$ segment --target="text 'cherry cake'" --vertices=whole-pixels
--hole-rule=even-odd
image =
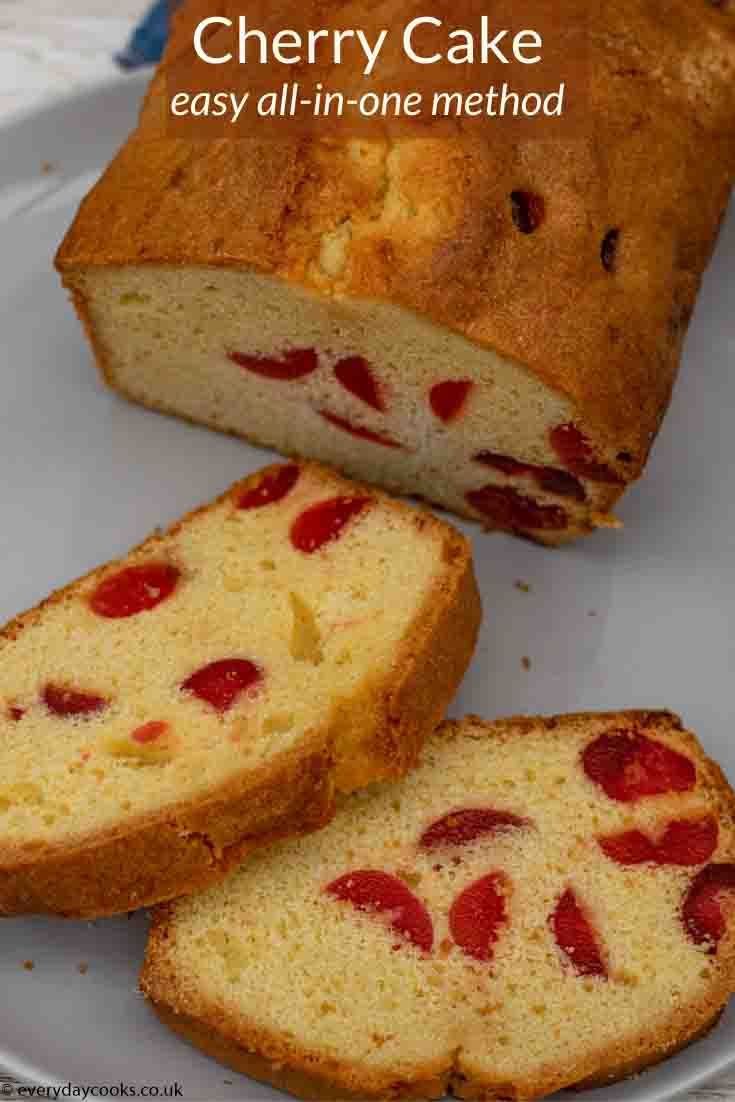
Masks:
[[[701,0],[603,2],[582,29],[578,0],[554,0],[555,22],[590,60],[582,133],[550,129],[545,140],[523,141],[511,122],[427,135],[335,140],[328,128],[301,141],[269,133],[270,119],[256,137],[181,138],[168,132],[168,69],[190,46],[202,3],[190,0],[179,7],[168,52],[154,79],[135,132],[83,204],[57,256],[57,265],[87,331],[104,378],[122,394],[139,402],[292,454],[311,456],[393,491],[417,495],[484,524],[555,545],[615,522],[610,511],[628,484],[640,475],[669,401],[693,307],[735,176],[735,17],[729,4]],[[399,27],[415,12],[407,0],[385,0],[380,9],[384,25]],[[320,3],[318,18],[339,20],[344,3]],[[359,25],[375,8],[360,0],[347,9]]]

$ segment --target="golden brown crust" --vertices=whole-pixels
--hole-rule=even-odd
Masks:
[[[726,203],[735,167],[735,21],[727,6],[681,1],[604,0],[588,34],[591,95],[589,132],[580,137],[518,143],[510,130],[387,145],[382,165],[360,168],[345,148],[320,141],[182,141],[160,136],[166,60],[152,86],[139,127],[85,203],[58,254],[57,265],[72,289],[76,272],[92,267],[150,264],[246,267],[330,293],[395,302],[521,363],[575,404],[580,423],[600,447],[633,457],[619,469],[626,481],[640,472],[670,397],[686,327]],[[349,219],[353,231],[347,263],[339,275],[326,277],[315,263],[323,235]],[[510,216],[510,193],[521,188],[544,196],[548,216],[535,234],[519,234]],[[443,212],[441,219],[395,219],[384,209],[387,190]],[[173,60],[188,40],[197,4],[186,4],[167,58]],[[621,230],[614,272],[601,264],[601,243],[611,229]],[[394,0],[394,22],[400,22],[402,0]]]
[[[670,1018],[633,1038],[622,1038],[617,1045],[590,1052],[570,1067],[549,1066],[532,1081],[499,1082],[468,1067],[461,1051],[437,1060],[437,1066],[402,1069],[400,1080],[366,1067],[345,1064],[316,1051],[307,1052],[286,1038],[266,1034],[250,1022],[209,1003],[190,982],[183,991],[171,962],[168,941],[175,936],[171,918],[175,903],[155,910],[140,984],[160,1018],[188,1041],[225,1064],[304,1099],[388,1099],[441,1097],[444,1090],[462,1099],[490,1102],[499,1099],[524,1100],[538,1098],[564,1088],[602,1085],[633,1075],[655,1064],[700,1038],[714,1026],[735,987],[735,933],[730,932],[718,946],[718,973],[706,998],[673,1006]],[[585,726],[591,719],[617,727],[642,726],[674,737],[695,759],[723,822],[735,823],[735,795],[717,765],[705,756],[695,736],[684,728],[678,716],[666,711],[637,710],[594,714],[579,713],[550,717],[515,717],[490,723],[473,716],[443,723],[437,733],[447,740],[467,734],[467,725],[477,729],[476,738],[500,738],[514,733],[552,731],[561,725]]]
[[[673,1013],[665,1028],[642,1036],[635,1045],[621,1045],[617,1048],[589,1054],[588,1059],[578,1065],[578,1074],[571,1080],[568,1074],[558,1076],[551,1067],[543,1079],[516,1084],[482,1081],[456,1073],[451,1080],[452,1096],[472,1102],[495,1102],[500,1099],[516,1102],[539,1098],[565,1089],[576,1091],[606,1086],[634,1076],[662,1062],[706,1036],[717,1024],[732,990],[730,986],[718,1004],[714,998],[705,1004],[683,1008]],[[584,1069],[595,1069],[591,1074]]]
[[[391,1100],[396,1099],[440,1099],[446,1096],[449,1079],[448,1074],[409,1083],[397,1083],[388,1088],[371,1091],[364,1084],[353,1090],[339,1086],[322,1076],[276,1063],[245,1049],[216,1030],[185,1014],[179,1014],[164,1005],[152,1002],[152,1006],[159,1019],[181,1037],[213,1058],[247,1076],[311,1102],[359,1102],[370,1099]]]
[[[77,918],[93,918],[129,911],[202,889],[222,878],[253,850],[287,836],[303,834],[326,825],[333,815],[333,754],[325,732],[305,741],[307,746],[295,753],[285,754],[254,775],[252,770],[239,781],[229,782],[204,800],[169,808],[140,822],[133,821],[92,837],[54,847],[29,847],[24,851],[0,846],[0,915],[48,913]]]
[[[374,781],[396,779],[415,766],[427,734],[440,723],[474,653],[482,618],[482,606],[469,549],[463,537],[452,532],[445,542],[445,562],[451,569],[438,591],[428,595],[409,634],[403,640],[396,657],[391,683],[378,689],[373,695],[379,709],[378,715],[370,715],[367,708],[354,710],[351,718],[353,751],[337,768],[336,785],[340,791],[349,792]],[[416,514],[416,526],[420,531],[433,524],[433,518],[423,511]],[[345,726],[335,717],[335,726]]]
[[[430,515],[407,507],[365,486],[365,492],[379,499],[386,508],[413,516],[417,527],[429,527],[445,549],[445,575],[405,633],[395,664],[382,683],[363,685],[349,701],[337,702],[325,728],[305,732],[300,746],[227,782],[203,799],[194,800],[60,846],[0,844],[0,915],[42,912],[88,918],[132,910],[196,891],[220,879],[252,850],[280,838],[320,829],[334,814],[334,788],[350,790],[383,778],[401,776],[412,766],[424,741],[448,706],[473,654],[481,613],[469,544],[460,534]],[[87,584],[119,569],[123,559],[104,565],[62,589],[0,629],[0,644],[39,624],[44,607],[61,602]],[[243,490],[263,476],[258,472],[231,487],[213,503],[190,512],[166,533],[153,535],[133,551],[149,551],[198,515]],[[319,464],[303,463],[305,469],[354,489],[360,485],[343,480]],[[339,756],[334,750],[338,737],[344,748]]]
[[[642,1044],[636,1057],[626,1056],[617,1063],[615,1053],[595,1054],[590,1057],[590,1065],[596,1068],[607,1058],[612,1061],[605,1071],[570,1081],[567,1077],[551,1078],[533,1083],[482,1082],[465,1076],[458,1068],[448,1069],[437,1075],[427,1070],[426,1078],[420,1078],[421,1070],[416,1068],[416,1079],[374,1087],[369,1086],[366,1077],[352,1090],[318,1074],[318,1069],[307,1071],[309,1056],[300,1053],[298,1069],[251,1052],[215,1027],[151,999],[151,1006],[160,1020],[180,1037],[217,1061],[253,1079],[310,1102],[357,1102],[367,1100],[442,1099],[448,1094],[472,1102],[521,1101],[545,1096],[559,1089],[579,1090],[607,1086],[633,1076],[667,1059],[707,1035],[718,1023],[726,997],[696,1031],[691,1033],[692,1012],[689,1007],[686,1012],[690,1029],[664,1040],[659,1034],[649,1046]],[[711,1007],[694,1008],[704,1015]],[[355,1076],[354,1069],[344,1069],[347,1074]]]
[[[451,1096],[472,1102],[505,1102],[535,1098],[548,1094],[550,1090],[547,1084],[530,1084],[519,1091],[515,1085],[504,1083],[485,1085],[466,1079],[462,1074],[449,1072],[411,1083],[398,1083],[369,1094],[364,1086],[354,1091],[335,1085],[325,1078],[279,1065],[245,1049],[208,1026],[185,1014],[177,1014],[166,1006],[152,1002],[153,1009],[160,1020],[180,1037],[223,1065],[260,1082],[309,1102],[359,1102],[374,1099],[384,1101],[416,1099],[442,1099],[451,1091]],[[659,1045],[654,1058],[631,1059],[600,1076],[595,1076],[564,1086],[574,1091],[606,1086],[633,1076],[668,1058],[704,1037],[717,1025],[723,1011],[720,1007],[694,1036],[689,1035],[664,1050]]]
[[[634,1059],[627,1059],[612,1068],[604,1075],[592,1076],[573,1085],[573,1090],[585,1090],[589,1088],[602,1087],[636,1075],[645,1070],[653,1067],[707,1036],[718,1024],[723,1012],[724,1007],[714,1013],[711,1019],[705,1022],[700,1030],[694,1035],[687,1035],[677,1042],[672,1040],[671,1045],[664,1050],[657,1046],[657,1052],[652,1059],[644,1059],[641,1055]]]

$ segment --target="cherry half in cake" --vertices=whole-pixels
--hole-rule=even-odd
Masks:
[[[676,1014],[678,1045],[693,1039],[714,1022],[735,986],[735,796],[690,734],[668,713],[640,712],[484,722],[475,718],[444,724],[429,741],[417,769],[403,781],[345,800],[333,823],[312,836],[268,850],[209,893],[175,902],[155,919],[141,983],[166,1021],[171,1010],[198,1023],[184,1036],[227,1041],[216,1009],[224,998],[238,1026],[238,1045],[259,1054],[258,1074],[281,1084],[284,1068],[299,1073],[298,1087],[313,1098],[350,1094],[374,1099],[402,1095],[535,1098],[590,1080],[605,1082],[658,1061],[671,1052],[672,1012]],[[223,1048],[237,1066],[240,1047]]]
[[[447,705],[471,656],[481,616],[469,547],[464,538],[429,513],[409,507],[312,463],[276,464],[236,484],[222,497],[48,599],[0,633],[0,914],[43,912],[86,917],[122,912],[205,886],[224,875],[262,840],[318,829],[332,816],[337,791],[349,792],[406,772]],[[269,367],[268,386],[304,363],[291,356]],[[422,685],[420,707],[412,685]]]
[[[419,493],[427,500],[447,505],[481,522],[485,528],[526,535],[545,543],[556,544],[599,524],[616,525],[607,514],[631,470],[632,455],[621,450],[623,474],[617,456],[603,457],[561,403],[554,423],[540,422],[529,435],[526,429],[508,446],[509,433],[503,432],[504,446],[493,445],[492,418],[481,418],[477,411],[491,396],[494,382],[470,377],[442,377],[418,393],[409,376],[398,375],[355,351],[339,350],[339,338],[327,347],[295,343],[269,354],[229,348],[226,353],[231,372],[227,379],[232,388],[231,409],[245,401],[255,410],[265,401],[278,403],[261,438],[268,444],[281,419],[290,426],[289,452],[312,452],[318,441],[326,459],[349,470],[364,471],[370,481],[379,484],[389,478],[392,488]],[[543,220],[543,203],[530,193],[514,192],[513,212],[523,233],[531,235]],[[432,450],[443,448],[442,440],[451,441],[451,459],[419,488],[411,483],[423,464],[433,464]],[[404,452],[412,457],[409,463],[400,458]]]

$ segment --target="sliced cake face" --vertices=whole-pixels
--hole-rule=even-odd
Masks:
[[[40,849],[80,844],[198,806],[205,834],[207,802],[233,786],[263,785],[275,763],[321,748],[324,771],[335,756],[337,784],[347,787],[406,769],[420,742],[447,703],[472,649],[479,612],[467,547],[459,535],[426,514],[401,506],[315,466],[290,464],[269,469],[237,486],[212,506],[196,512],[165,535],[151,539],[120,562],[102,568],[11,624],[0,638],[0,853],[31,858]],[[405,676],[431,657],[438,662],[435,684],[425,690],[428,720],[408,707],[390,735],[385,730],[392,698]],[[446,615],[460,636],[453,644],[459,670],[436,635]]]
[[[458,132],[328,140],[304,135],[275,143],[264,135],[204,142],[172,135],[167,91],[171,69],[189,48],[201,6],[193,1],[179,6],[166,55],[151,84],[137,129],[84,202],[56,258],[108,381],[133,399],[293,452],[319,457],[370,481],[419,495],[486,524],[556,544],[610,522],[609,513],[624,486],[641,473],[670,398],[685,334],[735,174],[733,21],[725,3],[671,0],[664,11],[641,0],[603,4],[589,23],[577,0],[556,0],[555,20],[588,60],[582,116],[571,131],[551,129],[545,142],[522,141],[513,126],[459,127]],[[406,0],[387,0],[388,24],[404,22]],[[321,15],[333,18],[342,5],[327,0]],[[366,5],[359,0],[349,8],[358,23]]]
[[[610,520],[607,513],[631,474],[630,456],[604,455],[590,441],[571,403],[520,365],[394,305],[346,298],[329,298],[253,273],[208,268],[188,269],[155,267],[93,270],[73,280],[89,318],[107,379],[133,399],[226,430],[291,454],[309,454],[374,483],[430,500],[491,527],[520,532],[556,544]]]
[[[215,889],[165,908],[157,918],[143,975],[143,987],[159,1005],[279,1064],[369,1098],[437,1077],[440,1085],[475,1098],[480,1090],[531,1098],[586,1079],[615,1076],[654,1061],[691,1039],[714,1019],[735,984],[735,962],[728,916],[735,879],[735,836],[732,792],[673,716],[626,713],[611,716],[446,725],[428,745],[420,768],[402,783],[350,797],[327,830],[264,854]]]

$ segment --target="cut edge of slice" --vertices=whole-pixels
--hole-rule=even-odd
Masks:
[[[541,1078],[521,1078],[512,1084],[490,1078],[465,1062],[461,1049],[437,1057],[433,1066],[400,1067],[400,1078],[386,1070],[340,1060],[331,1052],[305,1049],[291,1038],[280,1037],[211,1001],[187,981],[185,991],[179,983],[174,957],[176,901],[155,909],[139,986],[159,1019],[186,1041],[227,1067],[303,1099],[316,1102],[389,1099],[442,1099],[448,1092],[460,1099],[492,1098],[511,1093],[520,1097],[540,1097],[571,1086],[576,1089],[606,1085],[630,1077],[682,1050],[708,1033],[717,1023],[735,983],[735,936],[728,938],[728,956],[710,993],[695,1006],[675,1007],[665,1024],[658,1023],[634,1040],[591,1052],[576,1064],[573,1075],[553,1072]],[[580,727],[590,720],[603,724],[640,723],[657,732],[674,734],[683,749],[696,756],[706,787],[723,815],[735,816],[735,798],[719,766],[705,755],[695,736],[685,729],[678,715],[664,710],[633,710],[621,712],[573,713],[550,717],[521,716],[489,722],[474,715],[442,723],[435,734],[446,741],[465,735],[479,739],[556,731],[561,726]]]
[[[364,680],[349,702],[338,702],[322,728],[305,731],[299,745],[254,768],[243,770],[203,796],[162,807],[159,811],[122,820],[119,825],[84,836],[72,832],[60,843],[21,846],[0,839],[0,915],[47,913],[83,919],[121,913],[200,890],[219,880],[251,850],[280,838],[307,833],[326,824],[334,814],[335,790],[349,792],[373,782],[401,777],[415,764],[424,741],[440,721],[472,657],[481,621],[481,609],[469,543],[460,533],[427,512],[395,501],[380,491],[346,479],[321,464],[304,461],[300,466],[335,489],[369,495],[386,508],[412,519],[420,533],[431,527],[440,541],[443,571],[438,594],[434,585],[399,642],[394,668],[384,677]],[[281,464],[275,464],[239,481],[213,501],[189,512],[164,532],[154,534],[119,559],[104,564],[56,592],[0,629],[0,641],[13,641],[40,621],[45,607],[68,599],[96,580],[101,581],[126,566],[131,555],[159,549],[187,523],[232,498],[235,502]]]

